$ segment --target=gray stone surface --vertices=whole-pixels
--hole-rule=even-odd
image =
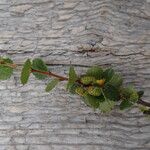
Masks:
[[[17,64],[21,64],[28,58],[42,57],[54,72],[66,75],[70,62],[76,66],[76,70],[81,74],[89,66],[93,65],[110,66],[114,67],[116,71],[121,72],[125,80],[125,84],[130,83],[135,85],[137,89],[141,89],[145,90],[144,100],[150,101],[150,6],[150,0],[0,0],[0,55],[5,56],[10,56]],[[16,70],[10,80],[0,82],[0,150],[150,150],[150,120],[142,115],[136,108],[123,113],[115,109],[110,115],[106,115],[95,112],[83,104],[78,96],[70,95],[66,92],[63,83],[52,92],[48,93],[43,92],[47,81],[38,81],[31,76],[30,83],[24,86],[21,85],[19,80],[20,70]],[[85,52],[90,50],[92,46],[90,44],[94,45],[95,51]]]

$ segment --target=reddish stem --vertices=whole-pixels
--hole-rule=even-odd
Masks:
[[[57,78],[61,81],[65,81],[69,80],[69,78],[58,75],[51,72],[43,71],[32,69],[31,72],[35,72],[40,73],[46,75],[50,77],[52,77],[52,76]],[[150,103],[146,102],[141,99],[140,98],[137,102],[137,103],[142,105],[145,106],[150,107]],[[15,68],[18,66],[15,64],[5,64],[8,66],[14,69]],[[80,81],[80,80],[75,81],[80,84],[82,84]],[[1,64],[3,63],[1,62],[0,62]]]
[[[147,102],[142,100],[143,99],[140,99],[136,102],[139,104],[140,104],[144,106],[150,107],[150,103]]]
[[[35,72],[43,74],[51,77],[52,76],[57,78],[61,81],[70,80],[66,77],[65,77],[55,74],[51,72],[40,71],[38,70],[32,69],[31,72]]]

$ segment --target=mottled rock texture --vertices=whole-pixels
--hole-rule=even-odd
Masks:
[[[0,0],[0,55],[5,56],[9,56],[18,64],[22,64],[27,58],[42,57],[54,72],[66,75],[70,62],[75,65],[78,73],[82,73],[87,67],[92,65],[111,66],[117,71],[122,73],[125,80],[125,84],[130,83],[135,85],[137,89],[141,89],[145,90],[144,100],[150,101],[150,6],[150,0]],[[150,150],[150,119],[146,118],[139,112],[137,108],[124,112],[114,110],[111,115],[106,115],[95,112],[83,104],[78,96],[68,94],[62,84],[50,93],[43,92],[47,81],[38,81],[31,76],[29,84],[22,86],[19,81],[20,71],[16,70],[10,80],[6,81],[0,82],[0,150]],[[93,44],[95,51],[85,52],[91,49]]]

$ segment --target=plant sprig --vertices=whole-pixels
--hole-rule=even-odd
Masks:
[[[134,105],[137,105],[141,111],[145,114],[150,114],[150,103],[146,102],[141,99],[144,93],[143,91],[138,91],[133,87],[130,86],[126,87],[123,86],[123,80],[120,74],[116,73],[115,72],[112,68],[104,69],[98,66],[94,66],[89,68],[85,74],[81,75],[77,75],[75,71],[73,66],[71,66],[69,70],[68,77],[64,77],[60,75],[58,75],[49,71],[47,65],[39,58],[32,59],[34,60],[27,59],[24,64],[22,69],[21,74],[20,80],[23,85],[27,84],[28,81],[31,74],[33,74],[37,79],[42,80],[48,77],[53,78],[47,85],[45,89],[46,93],[52,90],[59,82],[64,81],[68,81],[67,84],[67,89],[70,93],[74,94],[78,94],[81,97],[85,104],[94,109],[98,109],[102,112],[107,113],[105,112],[110,112],[115,106],[115,105],[119,103],[120,110],[128,109]],[[6,80],[10,78],[13,73],[13,70],[17,68],[17,65],[13,63],[13,62],[10,58],[6,58],[0,57],[0,80]]]

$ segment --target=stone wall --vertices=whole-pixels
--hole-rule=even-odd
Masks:
[[[77,73],[82,73],[89,66],[93,65],[110,66],[114,67],[117,72],[121,72],[125,80],[125,84],[129,83],[135,85],[136,89],[141,89],[145,91],[144,100],[150,101],[150,5],[150,0],[0,0],[0,55],[11,57],[16,63],[21,65],[27,58],[41,57],[48,64],[50,69],[59,74],[66,75],[70,63],[76,66]],[[47,81],[38,81],[32,76],[28,85],[22,86],[19,81],[20,69],[15,71],[10,80],[0,82],[0,150],[146,150],[150,149],[150,120],[142,115],[137,108],[124,112],[114,110],[110,115],[106,115],[95,112],[83,104],[81,100],[78,96],[68,94],[65,89],[63,83],[49,94],[44,92],[45,85]],[[94,51],[90,51],[93,44],[94,46]]]

